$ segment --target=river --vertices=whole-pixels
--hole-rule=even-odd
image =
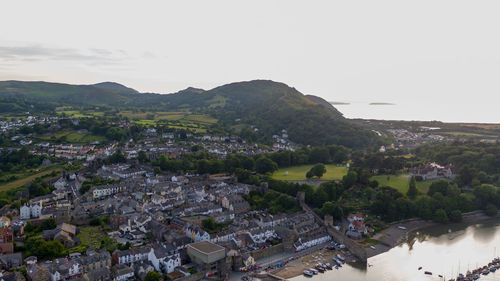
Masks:
[[[470,225],[435,226],[415,233],[412,237],[408,237],[408,242],[396,247],[385,253],[373,257],[368,260],[368,267],[362,267],[355,264],[345,265],[338,270],[328,271],[310,278],[301,276],[290,279],[296,281],[312,280],[316,281],[337,280],[348,281],[352,280],[381,281],[387,281],[406,280],[410,281],[425,280],[444,280],[437,275],[443,275],[448,280],[457,276],[459,268],[463,274],[470,269],[485,265],[495,257],[500,255],[500,221],[496,221]],[[480,280],[500,280],[500,270],[487,276],[481,275]],[[424,271],[433,272],[432,276],[424,275]],[[417,269],[422,266],[422,271]],[[449,228],[452,232],[448,233]]]

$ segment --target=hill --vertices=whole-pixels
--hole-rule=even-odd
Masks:
[[[28,105],[36,103],[38,108],[64,105],[79,106],[84,105],[105,106],[123,108],[132,108],[139,107],[157,110],[169,110],[176,111],[181,110],[209,114],[218,119],[221,126],[227,129],[241,130],[246,134],[266,142],[271,142],[271,135],[280,134],[283,129],[287,131],[291,140],[301,144],[321,145],[330,144],[339,144],[355,148],[367,147],[377,143],[377,136],[344,118],[341,113],[321,98],[313,96],[305,96],[294,88],[290,87],[285,84],[267,80],[255,80],[228,84],[206,91],[194,88],[188,88],[177,93],[164,95],[148,93],[141,93],[117,83],[107,82],[91,85],[73,85],[57,83],[39,82],[6,81],[0,82],[0,108],[8,108],[9,104],[21,104]],[[251,126],[259,130],[250,129]]]
[[[134,89],[130,88],[118,83],[114,82],[102,82],[100,83],[99,83],[91,85],[91,86],[102,89],[110,90],[115,92],[128,93],[140,93]]]

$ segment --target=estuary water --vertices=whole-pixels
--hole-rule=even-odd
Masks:
[[[472,103],[458,104],[451,102],[446,104],[435,102],[426,102],[422,103],[422,101],[415,102],[404,100],[406,101],[396,101],[393,103],[387,103],[371,104],[368,102],[351,102],[347,104],[332,104],[347,118],[377,119],[382,120],[409,120],[428,121],[437,120],[445,122],[489,123],[500,123],[500,117],[496,103],[484,104],[479,105]]]
[[[468,269],[472,270],[478,267],[486,265],[495,257],[500,255],[500,221],[494,221],[470,225],[437,226],[420,231],[408,238],[408,242],[394,248],[387,252],[369,259],[367,267],[347,264],[338,270],[333,270],[318,274],[311,278],[301,276],[290,279],[294,281],[302,281],[309,280],[316,281],[337,280],[348,281],[352,280],[371,281],[387,281],[406,280],[410,281],[429,280],[448,280],[457,276],[459,271],[464,274]],[[483,276],[478,280],[500,280],[500,270]],[[431,271],[433,275],[425,275],[423,271]],[[437,276],[442,274],[442,278]],[[423,269],[418,270],[419,266]]]

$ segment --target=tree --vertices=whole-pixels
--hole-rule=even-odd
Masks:
[[[448,222],[448,218],[445,210],[443,209],[437,209],[435,213],[433,219],[435,221],[441,223],[446,223]]]
[[[306,177],[309,178],[315,177],[321,178],[326,172],[326,168],[324,164],[316,164],[306,173]]]
[[[418,194],[418,191],[416,187],[416,180],[414,176],[412,176],[409,185],[409,189],[407,193],[407,196],[412,199],[415,199]]]
[[[138,160],[140,163],[144,163],[148,161],[148,159],[145,151],[141,150],[140,152],[139,150],[138,156]]]
[[[343,182],[345,188],[349,188],[354,185],[357,181],[358,179],[358,175],[357,173],[353,171],[349,171],[347,175],[343,176],[342,182]]]
[[[267,173],[271,173],[277,170],[278,170],[278,168],[277,164],[270,159],[264,156],[263,156],[256,160],[256,168],[257,172],[263,174]]]
[[[488,204],[485,209],[485,213],[489,216],[495,216],[497,214],[498,210],[496,206],[492,204]]]
[[[150,271],[146,274],[145,281],[157,281],[161,280],[162,276],[161,274],[155,271]]]
[[[325,202],[320,210],[322,216],[329,215],[333,216],[336,219],[341,219],[342,217],[342,212],[338,205],[335,204],[335,203],[328,201],[329,202]]]
[[[330,157],[329,152],[329,150],[325,147],[314,147],[311,151],[309,155],[309,163],[324,163],[328,162]]]
[[[451,212],[449,216],[450,221],[455,222],[461,222],[462,220],[462,214],[460,210],[455,210],[451,211]]]

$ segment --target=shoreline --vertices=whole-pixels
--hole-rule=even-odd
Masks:
[[[406,241],[406,238],[410,235],[420,230],[435,226],[439,226],[467,225],[475,223],[498,219],[500,218],[500,213],[492,217],[487,215],[482,211],[472,211],[474,212],[464,213],[462,221],[457,223],[448,223],[444,224],[420,219],[411,219],[409,220],[391,223],[390,227],[377,234],[372,238],[380,241],[374,247],[376,249],[366,248],[368,258],[384,253]],[[407,228],[401,230],[400,226]]]
[[[370,258],[386,252],[399,245],[407,241],[406,238],[414,233],[424,229],[436,226],[444,226],[469,225],[477,223],[481,223],[500,219],[500,213],[492,217],[488,216],[482,211],[473,211],[475,212],[465,213],[461,222],[457,223],[449,223],[445,224],[419,219],[414,219],[398,222],[391,223],[389,227],[372,237],[380,242],[375,245],[375,249],[369,248],[365,248],[369,259]],[[305,255],[289,263],[284,267],[269,273],[286,280],[303,274],[303,270],[311,267],[318,262],[332,262],[330,258],[335,254],[339,253],[345,257],[347,262],[351,258],[348,251],[329,251],[322,248],[314,252]],[[398,228],[401,226],[407,229]],[[342,271],[342,268],[337,269]]]

